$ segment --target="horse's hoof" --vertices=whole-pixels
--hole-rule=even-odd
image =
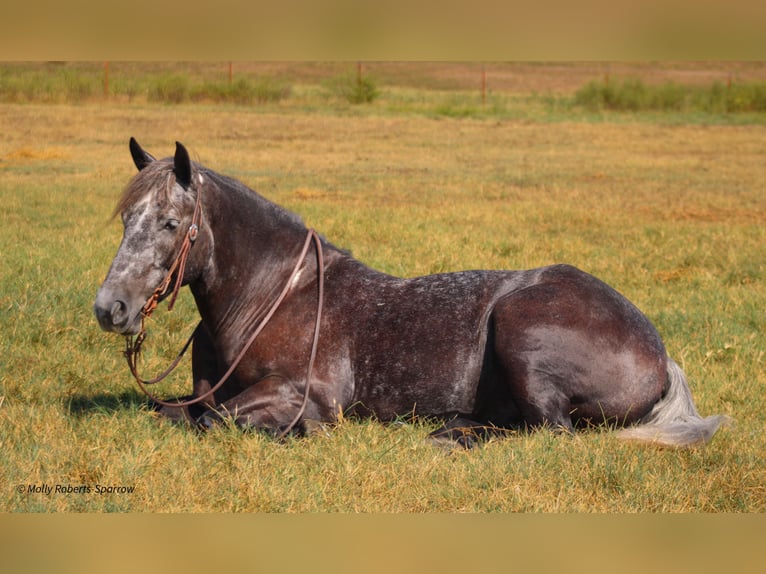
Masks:
[[[463,435],[456,438],[446,433],[430,434],[427,441],[434,446],[446,452],[463,451],[469,450],[481,446],[481,442],[475,437],[468,435]]]
[[[153,410],[159,415],[168,420],[174,423],[180,424],[193,423],[194,421],[186,407],[173,407],[156,404],[153,405]]]
[[[312,419],[303,419],[301,422],[301,431],[306,436],[322,434],[328,438],[330,435],[329,425],[321,421]]]
[[[220,416],[216,413],[208,411],[197,418],[195,422],[197,427],[202,430],[209,430],[216,426],[220,420]]]

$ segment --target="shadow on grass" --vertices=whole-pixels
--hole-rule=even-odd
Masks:
[[[128,390],[118,394],[111,393],[83,394],[78,394],[71,397],[68,403],[68,410],[71,415],[79,417],[95,413],[111,413],[122,411],[153,410],[153,404],[142,394],[135,390]]]

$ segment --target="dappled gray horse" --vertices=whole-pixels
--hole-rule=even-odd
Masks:
[[[469,446],[478,437],[508,429],[530,429],[544,425],[571,431],[580,425],[607,424],[623,428],[618,436],[683,447],[709,440],[726,417],[699,417],[682,370],[668,356],[657,330],[633,304],[605,283],[571,266],[558,265],[523,271],[468,271],[402,279],[373,270],[308,230],[299,218],[237,182],[189,160],[188,151],[178,142],[174,157],[157,161],[131,138],[130,150],[139,172],[129,183],[116,209],[125,225],[122,243],[95,300],[95,312],[102,329],[127,336],[129,357],[141,344],[131,347],[132,335],[143,337],[143,320],[163,297],[176,296],[178,287],[189,284],[202,320],[192,336],[193,393],[177,402],[161,401],[163,414],[207,427],[223,417],[233,417],[238,425],[277,432],[307,427],[307,421],[334,421],[339,414],[369,416],[385,421],[408,415],[438,417],[444,424],[433,435]],[[306,249],[313,239],[316,250]]]

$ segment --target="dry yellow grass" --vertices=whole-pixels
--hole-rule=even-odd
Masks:
[[[765,126],[683,125],[638,119],[595,123],[583,121],[434,119],[412,115],[218,107],[111,105],[0,105],[0,123],[7,127],[0,148],[4,226],[0,232],[0,311],[3,321],[0,381],[0,444],[4,482],[0,508],[11,511],[322,511],[377,512],[593,511],[608,512],[765,511],[763,361],[765,348],[766,166],[762,160]],[[181,139],[196,158],[217,171],[239,178],[273,200],[301,214],[308,223],[370,265],[405,276],[468,268],[526,268],[564,260],[594,273],[630,296],[657,324],[671,353],[687,368],[700,411],[734,415],[739,427],[721,432],[706,449],[678,452],[619,443],[608,432],[586,432],[569,439],[544,432],[492,442],[483,449],[448,457],[422,441],[431,425],[427,420],[401,427],[346,420],[328,434],[282,443],[224,426],[203,436],[155,420],[133,387],[120,356],[121,340],[100,333],[91,312],[92,299],[120,240],[119,224],[108,219],[117,198],[134,169],[126,147],[131,134],[156,155],[168,155]],[[158,316],[147,371],[164,361],[194,322],[194,310],[187,296],[172,316]],[[134,493],[49,496],[15,489],[15,485],[134,485]],[[173,385],[176,391],[188,385],[188,368]]]

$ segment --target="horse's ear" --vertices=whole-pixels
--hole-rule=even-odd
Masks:
[[[143,170],[147,165],[156,160],[153,156],[141,148],[141,147],[135,139],[131,136],[129,144],[130,150],[134,163],[139,171]]]
[[[176,181],[186,190],[191,185],[192,171],[191,161],[187,150],[180,142],[176,142],[176,150],[174,158],[174,172],[176,177]]]

